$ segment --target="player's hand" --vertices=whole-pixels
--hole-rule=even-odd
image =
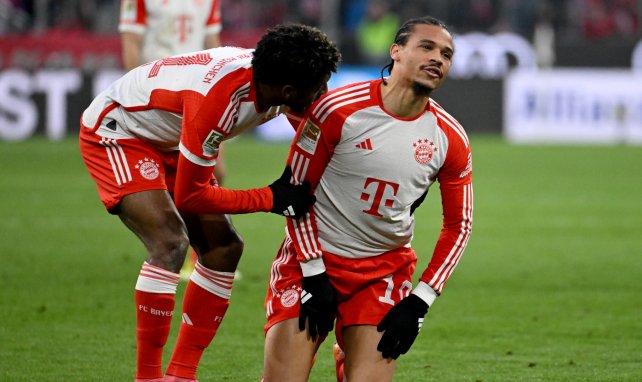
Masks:
[[[407,353],[417,336],[421,328],[425,316],[429,307],[421,298],[412,293],[393,307],[384,317],[377,327],[378,332],[384,332],[382,337],[376,349],[382,353],[383,358],[389,358],[396,359],[402,354]]]
[[[336,299],[334,290],[326,272],[316,275],[307,277],[303,277],[300,308],[299,323],[299,328],[301,331],[305,330],[307,319],[309,334],[312,340],[316,340],[318,336],[323,339],[333,328],[336,306]]]
[[[294,185],[289,182],[292,175],[291,168],[287,166],[280,178],[269,185],[273,195],[273,205],[271,212],[287,217],[298,218],[308,212],[309,206],[313,204],[316,200],[315,196],[310,194],[310,185],[307,181],[300,185]]]

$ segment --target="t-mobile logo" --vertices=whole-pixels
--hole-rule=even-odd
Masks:
[[[361,193],[361,200],[367,202],[371,202],[370,208],[367,210],[363,210],[363,212],[379,217],[384,216],[378,211],[383,201],[384,206],[389,208],[393,207],[394,199],[384,198],[384,195],[388,186],[392,189],[392,196],[396,196],[397,192],[399,188],[399,184],[390,182],[383,180],[369,177],[365,180],[364,188],[367,192],[370,189],[374,188],[374,196],[371,201],[372,194],[365,192]],[[376,185],[373,187],[369,186],[372,184]]]

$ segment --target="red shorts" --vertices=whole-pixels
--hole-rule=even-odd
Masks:
[[[337,294],[338,308],[336,327],[337,340],[342,344],[341,329],[346,326],[357,325],[377,325],[392,306],[408,295],[412,289],[412,277],[416,264],[417,256],[412,248],[401,248],[375,257],[360,259],[351,259],[323,252],[323,257],[326,271]],[[302,273],[296,257],[294,246],[290,239],[286,237],[273,264],[265,303],[267,318],[265,331],[279,322],[299,316],[299,302],[302,280]]]
[[[125,195],[147,190],[153,190],[164,189],[173,192],[178,155],[178,151],[168,152],[162,152],[141,140],[133,138],[129,139],[111,139],[102,137],[81,126],[79,139],[81,155],[90,174],[96,183],[101,201],[110,213],[116,213],[117,206]]]

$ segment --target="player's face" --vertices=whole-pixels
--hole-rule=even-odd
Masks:
[[[396,70],[400,76],[413,85],[433,90],[440,86],[445,79],[451,67],[454,50],[452,37],[448,31],[439,26],[433,25],[420,24],[415,26],[405,46],[393,44],[390,52],[394,62],[393,74]]]
[[[301,113],[307,109],[310,105],[328,91],[327,85],[330,75],[328,75],[310,87],[302,88],[297,88],[290,98],[289,96],[286,104],[290,109],[296,113]]]

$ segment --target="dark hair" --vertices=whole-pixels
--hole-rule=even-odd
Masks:
[[[448,28],[445,23],[433,17],[429,16],[425,16],[423,17],[415,18],[407,20],[399,29],[396,34],[394,41],[394,44],[405,46],[410,36],[414,31],[414,27],[419,24],[439,26],[446,30],[450,32]],[[394,65],[394,60],[390,60],[392,61],[381,69],[381,75],[383,80],[384,70],[388,69],[388,74],[391,74],[392,69]]]
[[[303,87],[311,86],[332,72],[336,72],[341,56],[335,44],[323,33],[316,28],[299,24],[292,24],[288,25],[279,25],[268,30],[258,43],[253,55],[252,62],[255,80],[272,85],[290,84]]]

